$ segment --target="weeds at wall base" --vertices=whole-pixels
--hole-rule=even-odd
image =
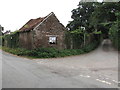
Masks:
[[[31,50],[29,50],[21,48],[14,48],[2,47],[2,50],[6,52],[8,52],[15,55],[28,57],[31,58],[52,58],[63,57],[67,56],[78,55],[90,52],[91,51],[98,47],[99,43],[100,42],[94,41],[95,42],[91,43],[80,49],[68,49],[60,50],[53,48],[39,48]]]

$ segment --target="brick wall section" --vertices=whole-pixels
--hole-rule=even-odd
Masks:
[[[20,47],[28,49],[32,49],[33,47],[33,43],[32,45],[33,41],[33,35],[32,31],[27,31],[29,32],[23,32],[19,34],[19,39]]]
[[[65,38],[65,33],[66,29],[59,21],[56,17],[54,13],[52,13],[48,18],[43,21],[45,22],[43,22],[35,28],[33,30],[25,32],[21,32],[19,38],[20,42],[20,46],[24,48],[31,49],[42,47],[46,47],[44,48],[51,47],[61,49],[65,49],[66,47],[65,42],[64,44]],[[57,43],[55,44],[50,44],[49,41],[49,37],[51,36],[56,36],[57,39]]]

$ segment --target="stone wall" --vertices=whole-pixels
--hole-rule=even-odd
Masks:
[[[59,22],[55,15],[53,14],[41,24],[34,30],[33,29],[34,33],[34,48],[43,47],[52,47],[56,48],[61,49],[65,48],[64,40],[65,36],[65,30],[64,26],[60,23]],[[49,41],[49,37],[51,37],[54,36],[57,38],[56,43],[57,44],[50,44]]]
[[[19,35],[19,41],[20,45],[19,46],[23,48],[29,49],[33,49],[33,43],[32,45],[33,41],[33,35],[32,31],[27,31],[29,32],[21,32]]]
[[[20,41],[20,46],[24,48],[31,49],[43,47],[48,48],[46,47],[51,47],[61,49],[65,49],[65,47],[66,47],[64,42],[65,38],[65,33],[66,29],[59,21],[53,13],[52,15],[51,15],[46,19],[39,25],[32,30],[27,32],[21,32],[19,37]],[[56,37],[56,43],[54,44],[50,44],[49,41],[49,37]]]

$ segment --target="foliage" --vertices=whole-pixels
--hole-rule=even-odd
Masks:
[[[77,55],[89,52],[95,49],[95,47],[96,49],[99,43],[96,41],[95,41],[91,43],[90,44],[85,46],[84,48],[78,49],[70,49],[60,50],[53,48],[39,48],[31,50],[29,50],[21,48],[14,48],[2,47],[2,51],[3,50],[10,53],[20,56],[25,56],[35,58],[51,58],[62,57],[74,55]]]
[[[95,26],[91,25],[91,22],[95,20],[91,20],[91,18],[90,20],[91,16],[97,7],[100,3],[94,2],[79,2],[78,8],[72,10],[72,14],[71,18],[74,19],[68,23],[67,28],[68,28],[70,32],[70,36],[71,36],[73,40],[72,41],[76,44],[73,44],[73,48],[75,46],[76,48],[80,48],[87,44],[88,44],[93,41],[96,40],[100,41],[98,40],[100,39],[99,36],[101,33],[101,31],[97,31],[94,27]],[[70,42],[71,40],[69,40],[69,44]],[[97,35],[94,35],[95,34]],[[76,38],[78,39],[75,39]]]
[[[2,39],[2,42],[3,46],[10,47],[10,48],[14,48],[19,47],[19,33],[20,32],[16,31],[10,34],[4,35]]]
[[[0,36],[0,46],[2,46],[2,41],[3,39],[2,38],[4,37]]]
[[[100,39],[99,37],[101,36],[103,39],[107,38],[111,37],[110,38],[112,41],[114,46],[118,48],[119,50],[119,38],[118,38],[120,34],[119,35],[119,31],[117,31],[120,27],[117,25],[120,25],[120,13],[119,15],[120,9],[120,2],[104,2],[100,3],[94,2],[79,2],[78,8],[72,10],[72,14],[71,18],[74,19],[68,23],[67,28],[74,33],[76,33],[76,29],[83,28],[84,28],[85,33],[83,31],[83,34],[88,33],[87,34],[87,35],[92,34],[90,33],[96,34],[94,40],[95,38]],[[80,31],[79,33],[81,33]]]
[[[101,32],[97,32],[91,33],[86,32],[84,29],[80,28],[72,31],[68,31],[66,34],[65,42],[66,44],[67,49],[78,49],[82,48],[86,45],[96,40],[100,41],[99,34],[100,36]]]
[[[95,31],[92,33],[97,34],[101,34],[103,32],[99,31]]]
[[[91,15],[90,20],[91,21],[90,26],[95,28],[94,29],[94,30],[101,31],[104,38],[108,38],[109,36],[108,37],[109,29],[110,29],[113,22],[117,20],[115,19],[117,19],[115,14],[120,8],[120,3],[116,2],[111,2],[113,3],[109,2],[105,2],[98,4],[94,11]]]
[[[68,29],[69,27],[69,30],[75,30],[79,28],[80,27],[84,27],[86,31],[90,31],[89,25],[90,23],[89,22],[89,18],[94,10],[94,7],[95,3],[93,2],[87,3],[79,2],[78,8],[72,10],[72,14],[71,18],[74,20],[72,22],[71,20],[67,26]]]
[[[77,49],[81,48],[81,46],[84,40],[84,36],[82,30],[78,29],[77,29],[73,31],[68,31],[65,36],[67,37],[65,37],[65,41],[67,48],[68,49]]]
[[[73,31],[70,31],[71,35],[72,33],[75,34],[83,34],[84,30],[83,32],[83,29],[77,29]]]
[[[118,39],[118,35],[120,35],[120,29],[118,34],[118,25],[114,24],[113,23],[112,28],[111,26],[109,33],[110,31],[110,37],[113,43],[113,45],[120,50],[120,47],[118,48],[118,42],[120,42]]]
[[[120,38],[117,37],[120,37],[120,13],[116,13],[117,19],[112,25],[109,32],[110,36],[110,38],[112,41],[114,46],[120,51]]]
[[[4,35],[3,34],[4,29],[0,24],[0,36]]]
[[[67,26],[69,29],[70,30],[75,30],[79,28],[80,27],[84,27],[87,32],[93,32],[95,31],[93,30],[98,31],[102,30],[104,33],[108,33],[109,25],[107,26],[106,24],[105,28],[101,23],[105,23],[112,22],[116,20],[115,12],[119,10],[120,10],[120,2],[104,2],[100,3],[94,2],[79,2],[78,8],[72,10],[72,14],[71,18],[74,20],[72,22],[71,20]],[[107,32],[104,32],[105,31]]]

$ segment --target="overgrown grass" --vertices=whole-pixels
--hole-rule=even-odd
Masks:
[[[2,46],[0,44],[0,49],[2,49]]]
[[[76,55],[87,53],[95,49],[95,47],[96,49],[99,43],[98,42],[94,42],[90,44],[85,46],[84,48],[78,49],[68,49],[60,50],[53,48],[40,48],[32,50],[29,50],[21,48],[12,48],[2,47],[2,51],[3,50],[10,53],[20,56],[27,56],[33,58],[50,58],[63,57],[67,56]]]

